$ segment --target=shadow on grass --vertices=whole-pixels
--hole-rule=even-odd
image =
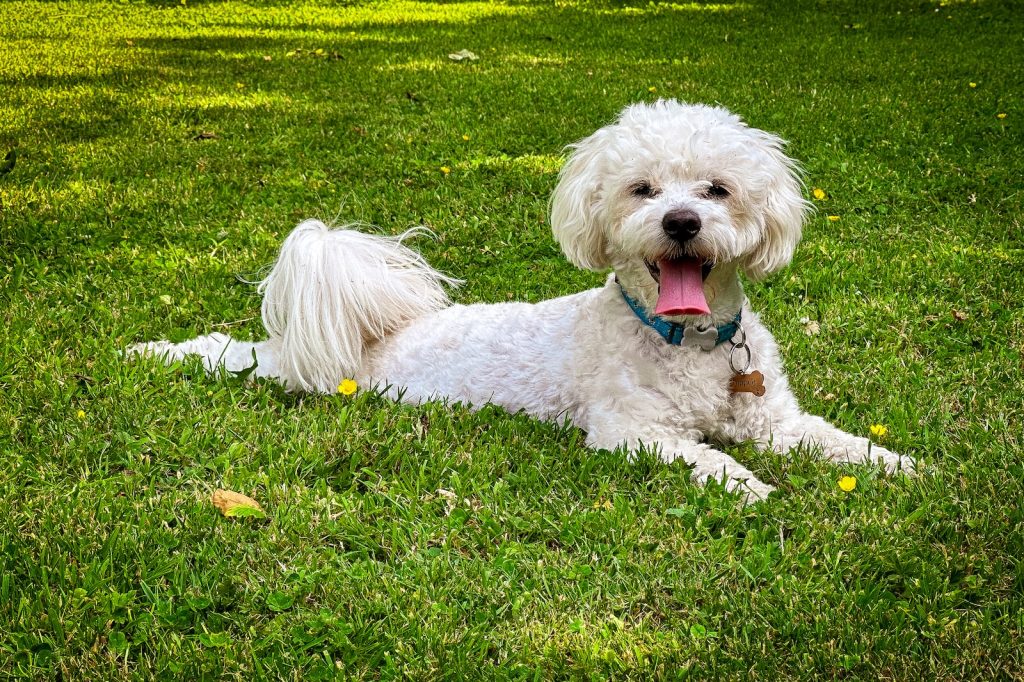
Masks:
[[[102,178],[116,185],[147,177],[157,184],[181,186],[179,202],[206,203],[213,221],[227,219],[224,203],[308,204],[315,192],[359,191],[409,195],[443,190],[436,169],[449,166],[465,173],[459,182],[497,183],[497,192],[530,192],[541,205],[554,176],[546,166],[539,174],[526,168],[513,188],[503,159],[556,159],[564,145],[608,121],[626,102],[663,96],[722,103],[743,112],[756,125],[790,133],[815,123],[816,115],[793,81],[792,57],[777,60],[778,45],[800,41],[811,9],[763,32],[749,28],[764,19],[769,6],[743,3],[656,5],[626,2],[599,4],[585,11],[522,3],[497,14],[479,3],[417,4],[456,10],[441,23],[425,17],[399,22],[366,10],[363,3],[339,3],[336,11],[297,15],[278,3],[264,3],[243,15],[210,18],[188,37],[125,33],[135,65],[68,75],[38,75],[0,80],[27,102],[40,92],[59,92],[63,106],[37,107],[30,123],[11,125],[3,135],[23,150],[19,173],[31,173],[34,153],[36,177],[57,190],[81,179],[62,170],[58,155],[44,160],[33,146],[103,143]],[[118,215],[123,225],[154,218],[154,205],[168,204],[157,216],[169,219],[176,198],[172,193],[137,197]],[[868,55],[845,80],[863,86],[866,73],[880,73],[890,54]],[[105,204],[85,202],[82,208],[95,230],[115,229]],[[884,121],[864,122],[871,131],[857,142],[869,148],[887,130]],[[479,53],[479,62],[455,64],[446,55],[465,47]],[[755,73],[733,68],[739,52],[759,62]],[[469,154],[459,141],[463,133],[486,146]],[[393,216],[379,213],[366,218],[387,224]],[[515,125],[505,125],[508,110],[515,111]],[[890,146],[894,155],[914,140]],[[846,42],[855,33],[833,29]],[[266,191],[262,187],[283,177],[288,179]],[[765,84],[751,88],[752,77]],[[28,239],[34,228],[20,231]]]
[[[615,82],[639,63],[655,63],[650,35],[676,42],[680,72],[701,71],[703,33],[727,27],[729,19],[718,12],[701,12],[702,22],[684,21],[694,10],[666,10],[626,17],[610,30],[606,19],[595,13],[572,14],[563,10],[526,5],[512,7],[516,13],[437,23],[427,19],[390,24],[375,24],[371,15],[357,22],[324,15],[289,24],[287,36],[266,34],[276,30],[272,22],[289,23],[288,13],[266,23],[259,15],[205,24],[200,30],[210,34],[185,37],[125,36],[133,50],[125,56],[138,64],[62,75],[37,74],[0,80],[28,105],[40,91],[62,91],[62,106],[37,108],[30,122],[11,125],[4,135],[12,144],[23,144],[44,129],[48,139],[62,144],[104,140],[115,144],[135,134],[152,144],[153,132],[183,125],[182,138],[201,132],[201,127],[229,124],[247,109],[258,109],[270,127],[315,127],[332,118],[352,126],[370,118],[388,122],[416,112],[428,117],[434,109],[468,120],[499,116],[510,94],[522,117],[499,152],[511,155],[534,152],[550,153],[612,115],[625,101],[638,98],[647,89],[639,84],[610,98],[600,93],[609,83],[603,77],[616,71]],[[572,124],[583,107],[572,103],[607,99],[605,119],[580,121],[571,135],[551,130],[550,116]],[[537,92],[537,73],[572,82],[590,69],[595,77],[590,87],[566,84],[555,99]],[[479,63],[453,64],[446,54],[468,47],[481,54]]]

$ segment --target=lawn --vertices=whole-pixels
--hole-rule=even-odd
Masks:
[[[1021,459],[1024,416],[1024,12],[1019,4],[989,1],[634,3],[497,3],[55,2],[15,0],[0,6],[0,347],[0,676],[41,679],[206,678],[624,679],[677,678],[1021,679],[1024,675],[1024,466]],[[387,234],[426,224],[437,237],[416,242],[433,264],[467,282],[454,296],[461,302],[545,299],[599,284],[603,275],[572,269],[551,238],[545,212],[566,145],[611,120],[625,103],[662,97],[722,104],[789,140],[816,208],[792,267],[747,292],[778,340],[802,405],[845,428],[920,459],[926,474],[890,478],[869,467],[826,466],[801,451],[782,457],[738,447],[731,452],[779,492],[748,508],[720,488],[693,486],[684,467],[585,449],[581,432],[486,407],[396,405],[373,393],[301,398],[268,383],[205,375],[197,364],[126,363],[118,352],[133,342],[225,331],[242,338],[261,336],[255,286],[288,230],[304,217],[371,223]],[[261,503],[267,518],[224,518],[209,500],[217,487],[245,493]],[[850,493],[836,484],[846,474],[857,478]],[[463,49],[479,59],[449,59]]]

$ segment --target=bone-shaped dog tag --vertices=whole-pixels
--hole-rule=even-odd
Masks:
[[[764,395],[766,391],[764,384],[764,378],[762,372],[755,370],[749,373],[738,373],[734,374],[730,382],[730,390],[732,394],[745,393],[751,393],[756,396],[760,397]]]
[[[714,327],[710,327],[706,329],[699,329],[695,325],[691,325],[684,328],[683,335],[680,345],[689,347],[698,346],[704,351],[708,352],[714,349],[718,341],[718,330]]]

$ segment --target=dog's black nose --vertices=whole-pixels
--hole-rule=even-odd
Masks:
[[[666,234],[674,240],[681,243],[693,239],[701,229],[701,219],[695,211],[688,209],[675,209],[665,214],[662,221],[663,229]]]

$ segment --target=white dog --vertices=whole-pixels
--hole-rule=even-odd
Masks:
[[[614,269],[603,287],[535,304],[450,305],[444,286],[454,284],[395,238],[375,236],[307,220],[285,240],[279,259],[261,286],[263,321],[270,339],[253,345],[218,333],[181,343],[158,342],[134,346],[131,351],[175,359],[197,353],[211,371],[220,365],[236,371],[257,364],[254,375],[274,378],[293,390],[331,393],[347,377],[412,403],[444,398],[477,406],[490,403],[548,420],[568,420],[586,432],[588,445],[599,448],[650,448],[666,462],[680,459],[692,467],[695,481],[719,480],[754,501],[774,490],[713,444],[746,442],[783,452],[803,442],[825,459],[846,462],[880,461],[887,470],[913,469],[913,462],[802,411],[789,388],[774,339],[747,305],[738,272],[758,280],[790,263],[807,207],[793,161],[784,155],[779,137],[749,127],[725,109],[669,101],[628,106],[616,121],[573,146],[550,203],[553,234],[572,263],[591,270]]]

